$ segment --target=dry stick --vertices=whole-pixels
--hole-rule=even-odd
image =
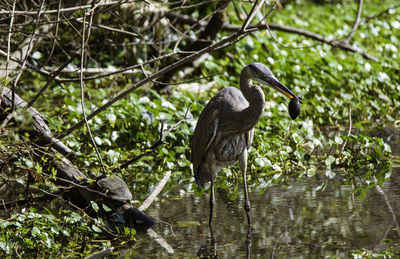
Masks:
[[[125,68],[122,68],[126,71],[121,71],[121,69],[111,68],[97,67],[99,68],[93,67],[86,67],[88,68],[84,68],[83,73],[86,74],[98,74],[98,75],[95,76],[102,76],[106,73],[113,73],[115,72],[123,74],[137,74],[142,72],[141,70],[137,69],[125,70]],[[80,74],[80,69],[76,67],[67,67],[69,68],[65,68],[60,72],[62,73],[75,74]],[[48,71],[56,71],[59,69],[52,67],[46,67],[44,68]],[[84,81],[91,80],[87,77],[84,77]],[[99,74],[100,73],[104,73],[103,74]],[[77,79],[80,77],[76,78]]]
[[[266,20],[266,19],[270,14],[276,7],[280,2],[280,0],[276,0],[274,5],[272,7],[263,17],[258,24],[259,25],[260,23],[261,25],[263,21]]]
[[[354,23],[352,29],[348,35],[345,40],[345,42],[349,43],[351,39],[352,38],[355,31],[356,31],[361,20],[361,16],[362,10],[363,0],[359,0],[358,5],[358,9],[356,18]]]
[[[142,204],[138,208],[139,211],[145,211],[151,204],[159,194],[164,187],[168,181],[171,175],[171,171],[167,171],[163,178],[162,179],[157,185],[151,193]]]
[[[136,37],[140,35],[138,34],[133,32],[127,31],[124,30],[111,27],[99,24],[94,24],[91,26],[98,28],[106,30],[113,32],[124,34],[131,35],[129,36],[134,36]],[[78,22],[83,23],[82,18],[79,18],[75,20]]]
[[[174,252],[174,250],[171,245],[169,245],[167,241],[161,236],[156,232],[152,229],[151,228],[147,229],[147,234],[163,247],[163,248],[167,250],[168,253],[173,254]]]

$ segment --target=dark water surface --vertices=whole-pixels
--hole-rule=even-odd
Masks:
[[[214,211],[214,230],[216,242],[214,251],[210,243],[208,221],[209,210],[208,193],[200,197],[195,197],[193,193],[185,193],[178,188],[167,197],[161,197],[145,212],[167,223],[159,223],[153,228],[174,250],[173,254],[169,253],[154,240],[144,233],[138,235],[134,250],[125,251],[121,256],[127,258],[191,258],[216,254],[221,258],[245,258],[249,255],[254,258],[329,258],[336,256],[343,258],[351,257],[351,251],[363,248],[377,251],[390,247],[398,247],[400,243],[398,223],[400,219],[400,168],[394,168],[391,179],[382,186],[369,190],[365,198],[354,197],[351,186],[337,185],[331,181],[324,190],[319,189],[322,182],[314,178],[300,180],[287,189],[276,186],[270,187],[262,194],[255,192],[250,193],[252,225],[251,245],[246,241],[247,231],[247,221],[243,207],[244,201],[241,189],[239,199],[230,200],[225,190],[216,190],[216,207]]]

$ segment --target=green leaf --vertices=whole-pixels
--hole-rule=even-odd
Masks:
[[[335,162],[335,158],[331,155],[329,155],[328,158],[325,159],[325,164],[326,166],[330,166]]]
[[[95,225],[93,223],[92,228],[92,230],[98,233],[101,233],[102,232],[100,228],[99,228]]]
[[[335,137],[335,142],[340,145],[343,144],[343,140],[342,137],[341,137],[337,135]]]
[[[102,204],[102,206],[104,210],[104,211],[109,212],[111,212],[113,210],[107,206],[108,205]]]
[[[34,226],[31,231],[31,235],[34,237],[36,237],[36,236],[41,234],[41,231],[35,226]]]
[[[97,203],[93,201],[90,201],[91,205],[91,206],[95,212],[98,212],[99,211],[99,207]]]

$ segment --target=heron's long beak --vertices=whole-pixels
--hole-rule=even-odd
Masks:
[[[280,92],[290,99],[294,98],[298,99],[300,103],[302,103],[301,99],[297,96],[290,90],[280,82],[276,79],[273,77],[266,77],[262,78],[257,78],[256,80],[264,84],[272,86],[274,89]]]

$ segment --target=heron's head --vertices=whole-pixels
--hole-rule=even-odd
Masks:
[[[242,71],[243,75],[245,78],[257,81],[265,85],[271,86],[271,87],[280,92],[290,99],[294,98],[298,99],[299,102],[302,103],[301,98],[300,98],[294,94],[286,87],[276,79],[271,71],[268,67],[263,64],[255,62],[255,63],[248,64]]]

